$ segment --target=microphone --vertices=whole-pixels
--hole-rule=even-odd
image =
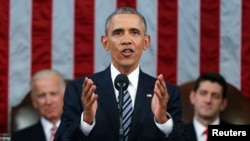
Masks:
[[[128,88],[129,82],[129,81],[128,77],[124,74],[121,74],[117,75],[117,76],[114,81],[115,88],[119,91],[119,97],[118,95],[119,101],[119,113],[120,117],[119,118],[120,123],[119,136],[120,134],[119,138],[119,141],[123,141],[123,136],[124,132],[123,134],[122,118],[122,114],[123,100],[123,95],[124,91]]]
[[[120,74],[116,76],[118,77],[115,78],[115,83],[114,81],[115,85],[115,87],[118,91],[122,90],[126,90],[128,87],[129,81],[128,77],[124,74]]]
[[[121,74],[117,75],[117,76],[114,81],[115,88],[119,91],[119,97],[118,95],[119,101],[119,105],[120,109],[122,108],[123,104],[123,97],[124,89],[125,91],[128,87],[129,81],[128,77],[124,74]]]

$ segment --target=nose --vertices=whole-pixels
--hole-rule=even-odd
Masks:
[[[207,94],[205,98],[206,102],[210,103],[212,100],[212,94]]]
[[[125,32],[121,41],[122,44],[127,45],[132,43],[131,38],[131,34],[130,36],[129,32]]]
[[[49,95],[47,95],[45,100],[46,104],[51,104],[52,102],[52,97]]]

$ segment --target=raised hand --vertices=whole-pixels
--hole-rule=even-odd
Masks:
[[[84,121],[89,124],[93,124],[92,123],[95,117],[97,108],[97,100],[98,96],[99,95],[95,94],[96,87],[91,79],[90,79],[86,77],[82,86],[82,96],[81,98],[84,110],[83,121]]]
[[[162,74],[159,74],[155,83],[154,92],[154,93],[151,104],[151,108],[156,120],[157,120],[158,123],[164,123],[168,120],[166,111],[169,98],[169,97],[166,85],[164,78]]]

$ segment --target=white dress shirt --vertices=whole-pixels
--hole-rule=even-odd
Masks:
[[[208,128],[202,124],[194,118],[193,120],[195,132],[196,132],[197,141],[206,141],[207,136],[208,135],[204,134],[204,131]],[[219,118],[215,120],[211,125],[218,125],[219,123]]]
[[[46,140],[46,141],[50,141],[51,131],[51,130],[53,126],[53,124],[49,121],[43,117],[40,118],[43,129],[45,134]],[[60,121],[61,120],[57,121],[56,126],[59,127]]]
[[[132,100],[132,107],[134,107],[135,100],[137,89],[139,73],[139,68],[138,66],[135,70],[128,75],[129,83],[128,88],[127,88],[129,93]],[[120,73],[113,65],[112,63],[111,65],[111,74],[112,82],[114,82],[115,79],[117,75],[121,74]],[[118,95],[119,97],[119,92],[116,88],[115,91],[117,102],[119,101]],[[113,83],[113,87],[115,88],[114,83]]]

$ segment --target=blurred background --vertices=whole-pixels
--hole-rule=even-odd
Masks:
[[[208,71],[215,71],[220,73],[225,77],[227,82],[241,92],[245,98],[250,99],[250,18],[250,0],[0,0],[0,116],[0,133],[8,133],[11,129],[11,117],[12,109],[19,106],[30,91],[29,82],[32,74],[41,69],[48,68],[52,68],[59,71],[68,80],[84,76],[101,70],[107,67],[110,62],[109,56],[100,43],[100,39],[104,32],[104,25],[107,17],[115,8],[123,6],[130,6],[136,8],[145,16],[147,23],[147,33],[151,35],[151,44],[148,50],[144,54],[141,63],[142,69],[151,75],[155,76],[162,73],[167,81],[179,85],[186,83],[195,79],[202,73]]]

